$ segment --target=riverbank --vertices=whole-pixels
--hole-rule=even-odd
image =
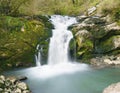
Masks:
[[[31,92],[28,87],[25,83],[20,81],[21,80],[14,77],[6,77],[8,78],[4,77],[6,76],[0,75],[0,93],[13,93],[11,92],[18,93],[31,93]]]

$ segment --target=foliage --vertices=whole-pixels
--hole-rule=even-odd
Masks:
[[[46,3],[46,0],[34,0],[28,3],[30,4],[26,5],[25,5],[20,9],[21,13],[31,15],[37,14],[41,14],[46,15],[46,14],[48,15],[55,14],[70,15],[78,15],[83,13],[84,11],[92,6],[97,4],[100,0],[88,0],[90,1],[86,0],[74,0],[75,3],[73,3],[73,0],[48,0]]]
[[[105,0],[103,1],[102,1],[98,10],[98,13],[101,13],[105,15],[110,15],[112,18],[113,19],[116,21],[119,21],[120,19],[120,0]]]
[[[14,15],[14,16],[18,14],[19,10],[20,7],[27,2],[31,0],[0,0],[0,14],[3,15]]]
[[[23,66],[28,66],[32,64],[34,64],[34,56],[35,52],[37,44],[42,43],[40,44],[45,45],[49,43],[45,43],[45,40],[49,38],[51,34],[50,33],[50,29],[49,31],[50,25],[49,28],[45,27],[48,24],[46,20],[46,22],[40,21],[41,19],[40,20],[32,19],[20,18],[22,17],[17,18],[8,16],[1,16],[0,19],[0,68],[1,68],[5,69],[6,67],[10,68],[11,67],[15,67],[20,65]]]
[[[16,0],[18,1],[14,0],[0,0],[0,14],[3,15],[10,15],[14,16],[25,15],[40,15],[38,14],[47,15],[45,14],[49,15],[54,14],[71,15],[77,15],[81,14],[86,10],[92,6],[96,5],[100,0],[88,0],[90,1],[86,0],[48,0],[46,3],[46,0]]]

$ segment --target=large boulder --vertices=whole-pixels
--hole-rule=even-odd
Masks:
[[[26,83],[20,81],[15,78],[6,78],[5,76],[1,75],[0,76],[0,93],[31,93],[31,92],[28,87]]]
[[[106,88],[104,89],[103,93],[120,93],[120,82],[117,83],[113,84],[112,84]]]

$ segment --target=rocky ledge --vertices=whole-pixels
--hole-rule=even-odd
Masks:
[[[118,56],[101,56],[103,57],[98,57],[90,59],[90,63],[93,67],[102,68],[112,66],[116,67],[120,67],[120,57]]]
[[[0,93],[31,93],[31,92],[26,84],[26,83],[19,81],[20,79],[21,81],[21,77],[20,76],[19,80],[18,79],[14,77],[10,77],[6,78],[5,76],[1,75],[0,78]]]

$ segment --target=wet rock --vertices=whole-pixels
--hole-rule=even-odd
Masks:
[[[106,88],[104,89],[103,93],[120,93],[120,82],[117,83],[113,84],[112,84]]]
[[[2,74],[0,77],[0,93],[31,93],[31,92],[26,84],[27,83],[22,82],[18,80],[16,79],[18,78],[12,77],[5,78]]]
[[[10,82],[14,84],[17,80],[16,77],[12,76],[10,76],[7,78],[11,81]]]
[[[22,93],[21,89],[17,88],[16,90],[15,88],[15,93]]]
[[[83,21],[87,18],[88,18],[88,16],[82,15],[81,16],[77,16],[76,18],[78,22],[82,22]]]
[[[92,58],[90,61],[91,65],[98,68],[109,67],[110,66],[119,67],[120,65],[120,57],[112,56],[104,56],[100,57]]]
[[[22,90],[26,90],[27,89],[27,85],[23,82],[18,82],[17,85],[18,88]]]
[[[2,74],[0,77],[0,84],[4,84],[5,80],[5,78]]]
[[[23,81],[21,80],[27,80],[27,77],[25,76],[20,76],[16,78],[18,79],[17,80]]]
[[[104,62],[102,58],[98,57],[94,58],[93,57],[90,61],[92,67],[93,66],[95,68],[99,69],[102,68],[110,66],[109,65],[105,63]]]
[[[104,59],[104,63],[111,65],[120,65],[120,60],[118,59],[116,60]]]

